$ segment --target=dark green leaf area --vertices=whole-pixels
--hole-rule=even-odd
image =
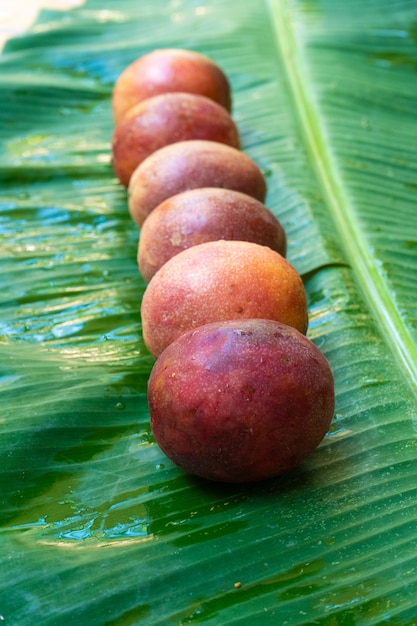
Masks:
[[[88,0],[84,6],[69,12],[45,11],[27,35],[11,41],[0,58],[0,294],[1,471],[0,476],[0,621],[19,626],[75,624],[94,626],[178,626],[182,624],[289,626],[413,625],[417,611],[416,472],[417,445],[415,385],[417,378],[415,280],[416,262],[415,162],[417,93],[415,71],[417,49],[415,5],[410,0],[357,2],[277,0],[236,2]],[[146,396],[147,381],[153,363],[141,336],[140,303],[145,286],[136,266],[138,232],[128,216],[126,191],[118,184],[111,167],[111,89],[119,73],[135,58],[156,47],[190,47],[216,59],[232,80],[234,114],[245,151],[260,164],[268,183],[267,204],[287,230],[289,259],[304,277],[309,307],[309,335],[328,358],[335,377],[336,409],[330,431],[310,458],[291,473],[258,485],[218,485],[187,475],[168,460],[152,440]]]

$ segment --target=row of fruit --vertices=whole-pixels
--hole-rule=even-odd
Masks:
[[[231,114],[232,103],[230,83],[221,68],[208,57],[185,49],[156,50],[137,59],[122,72],[115,84],[112,100],[115,125],[112,144],[112,162],[117,177],[128,190],[128,207],[132,218],[139,227],[138,267],[147,284],[141,305],[142,331],[146,346],[156,360],[147,385],[151,425],[156,442],[172,461],[189,472],[215,481],[246,482],[273,477],[298,465],[316,448],[328,430],[334,412],[334,384],[331,369],[323,354],[306,336],[308,320],[304,283],[295,268],[286,259],[286,235],[281,224],[265,205],[266,183],[260,168],[241,150],[239,132]]]

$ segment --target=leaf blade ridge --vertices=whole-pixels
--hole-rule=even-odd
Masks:
[[[329,213],[351,266],[358,286],[377,323],[385,342],[404,373],[404,377],[417,397],[417,347],[389,293],[387,285],[378,271],[375,262],[344,188],[335,159],[331,151],[328,140],[308,76],[305,60],[295,30],[294,21],[291,14],[290,0],[267,0],[267,7],[271,16],[273,28],[276,34],[278,52],[282,55],[282,60],[306,147],[307,152],[311,157],[311,162],[328,207]]]

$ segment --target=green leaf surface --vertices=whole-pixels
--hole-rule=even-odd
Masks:
[[[0,235],[1,239],[0,374],[2,409],[0,416],[0,620],[10,626],[78,624],[116,626],[217,625],[343,626],[387,624],[410,626],[417,623],[417,307],[416,288],[417,266],[417,8],[413,0],[311,0],[179,1],[88,0],[84,6],[69,12],[45,11],[27,35],[10,41],[0,59]],[[135,266],[138,231],[128,216],[125,191],[117,182],[110,163],[111,89],[119,73],[136,57],[156,47],[189,47],[213,57],[229,75],[234,95],[233,111],[245,151],[262,167],[268,182],[267,204],[287,229],[289,259],[302,274],[308,294],[311,338],[327,356],[336,378],[336,412],[329,434],[305,463],[285,476],[258,485],[215,485],[188,475],[172,465],[154,443],[150,430],[145,386],[153,363],[141,338],[140,303],[145,285]]]

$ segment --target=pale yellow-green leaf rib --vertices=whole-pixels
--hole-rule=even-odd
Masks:
[[[278,49],[281,54],[284,67],[307,150],[311,158],[311,162],[327,203],[329,214],[333,220],[342,246],[345,250],[358,284],[380,329],[381,333],[401,367],[405,378],[417,395],[417,348],[392,299],[386,283],[378,271],[369,245],[358,222],[357,217],[343,185],[336,160],[332,152],[331,147],[308,74],[302,44],[297,35],[293,11],[288,0],[267,0],[276,36]]]

